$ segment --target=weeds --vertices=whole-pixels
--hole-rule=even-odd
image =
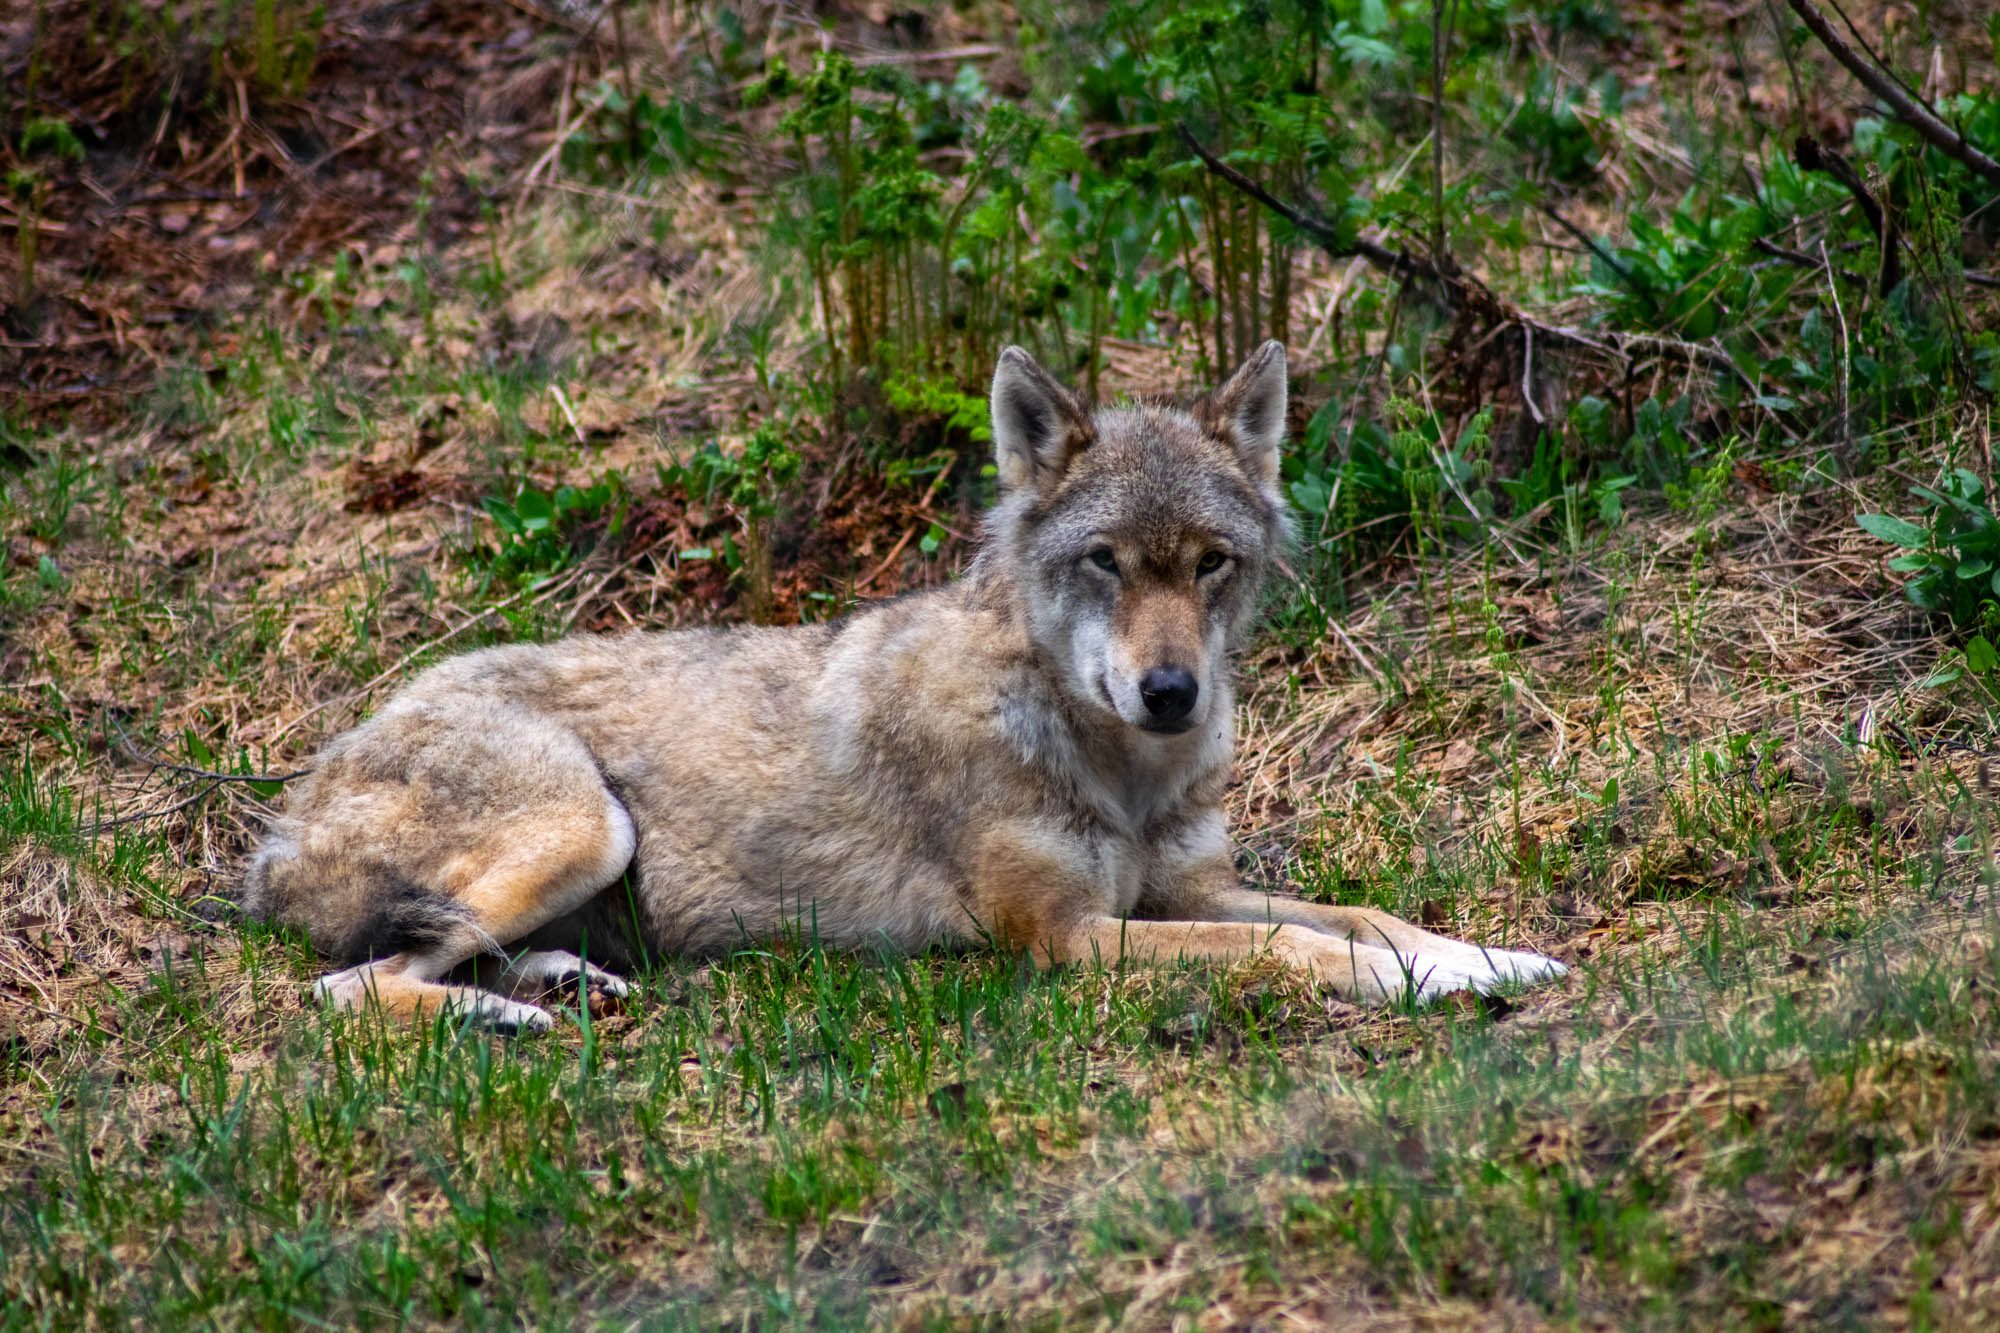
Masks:
[[[1962,629],[1990,635],[2000,630],[2000,621],[1994,614],[2000,599],[2000,524],[1986,503],[1986,484],[1972,471],[1961,467],[1949,469],[1936,487],[1912,486],[1909,493],[1928,506],[1922,518],[1915,522],[1884,514],[1860,514],[1856,522],[1869,533],[1906,549],[1889,563],[1892,570],[1911,575],[1904,586],[1913,605],[1948,618]]]

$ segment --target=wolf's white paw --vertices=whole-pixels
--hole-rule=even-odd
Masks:
[[[615,998],[625,998],[630,992],[630,986],[624,979],[593,964],[587,964],[575,954],[562,950],[533,950],[525,953],[508,965],[499,982],[500,988],[516,996],[540,994],[552,990],[577,987],[580,978],[589,992]]]
[[[1556,960],[1530,952],[1480,948],[1467,945],[1440,954],[1419,954],[1411,960],[1410,973],[1419,1000],[1431,1001],[1458,990],[1471,990],[1484,995],[1507,983],[1531,984],[1562,977],[1568,968]]]
[[[549,1031],[555,1026],[555,1018],[547,1011],[535,1005],[490,993],[482,993],[458,1010],[464,1014],[501,1035],[537,1034]]]
[[[1489,949],[1476,951],[1490,974],[1490,984],[1517,982],[1528,984],[1560,978],[1568,972],[1567,966],[1554,959],[1530,952]]]
[[[366,995],[366,980],[363,974],[363,967],[357,966],[334,972],[319,978],[311,988],[313,1000],[330,1008],[357,1008]]]
[[[1419,955],[1409,960],[1409,978],[1418,1002],[1431,1002],[1451,993],[1464,990],[1483,990],[1493,982],[1483,969],[1468,969],[1463,958],[1446,955]]]

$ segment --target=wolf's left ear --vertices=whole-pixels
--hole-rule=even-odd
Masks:
[[[1003,489],[1010,491],[1031,483],[1047,489],[1060,479],[1075,456],[1091,444],[1094,436],[1089,414],[1080,402],[1019,347],[1008,345],[999,356],[991,388],[990,403],[997,469]]]
[[[1206,429],[1232,445],[1247,474],[1261,485],[1272,485],[1278,478],[1281,447],[1286,436],[1287,394],[1287,362],[1284,344],[1271,339],[1262,344],[1229,379],[1198,406],[1197,415]]]

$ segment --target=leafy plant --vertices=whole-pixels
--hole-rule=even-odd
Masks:
[[[1913,484],[1908,490],[1927,506],[1914,521],[1882,513],[1859,514],[1856,522],[1870,534],[1905,549],[1889,562],[1891,570],[1911,575],[1904,586],[1911,602],[1924,610],[1948,617],[1961,631],[1991,634],[2000,630],[2000,522],[1988,505],[1985,484],[1967,468],[1950,467],[1935,488]]]
[[[537,583],[569,566],[581,551],[581,531],[608,514],[606,535],[616,535],[621,526],[628,491],[621,475],[609,472],[601,481],[583,489],[563,484],[548,492],[524,484],[511,501],[488,495],[480,503],[499,530],[500,540],[485,562],[492,575],[506,584]]]
[[[695,101],[669,95],[660,100],[643,91],[630,98],[609,79],[602,81],[589,97],[590,111],[562,145],[560,156],[565,170],[581,175],[622,180],[635,172],[656,174],[704,167],[715,158],[715,124]]]
[[[658,470],[662,487],[677,489],[715,513],[726,513],[738,523],[744,539],[740,547],[728,537],[721,555],[731,572],[743,579],[751,621],[761,623],[769,617],[772,599],[771,529],[781,512],[782,491],[797,477],[801,467],[800,456],[787,445],[780,429],[768,424],[758,429],[739,455],[726,455],[714,441],[706,442],[686,463],[660,464]],[[717,554],[711,547],[680,552],[682,558],[714,559]]]

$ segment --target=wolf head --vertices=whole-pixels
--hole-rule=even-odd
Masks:
[[[1247,636],[1267,571],[1288,535],[1287,512],[1277,486],[1287,398],[1285,351],[1273,340],[1262,345],[1232,377],[1188,411],[1148,405],[1090,411],[1017,346],[1001,352],[991,389],[991,413],[1002,498],[988,521],[993,558],[1012,569],[1026,605],[1030,633],[1081,707],[1106,711],[1143,732],[1172,736],[1202,725],[1228,697],[1225,656]]]

